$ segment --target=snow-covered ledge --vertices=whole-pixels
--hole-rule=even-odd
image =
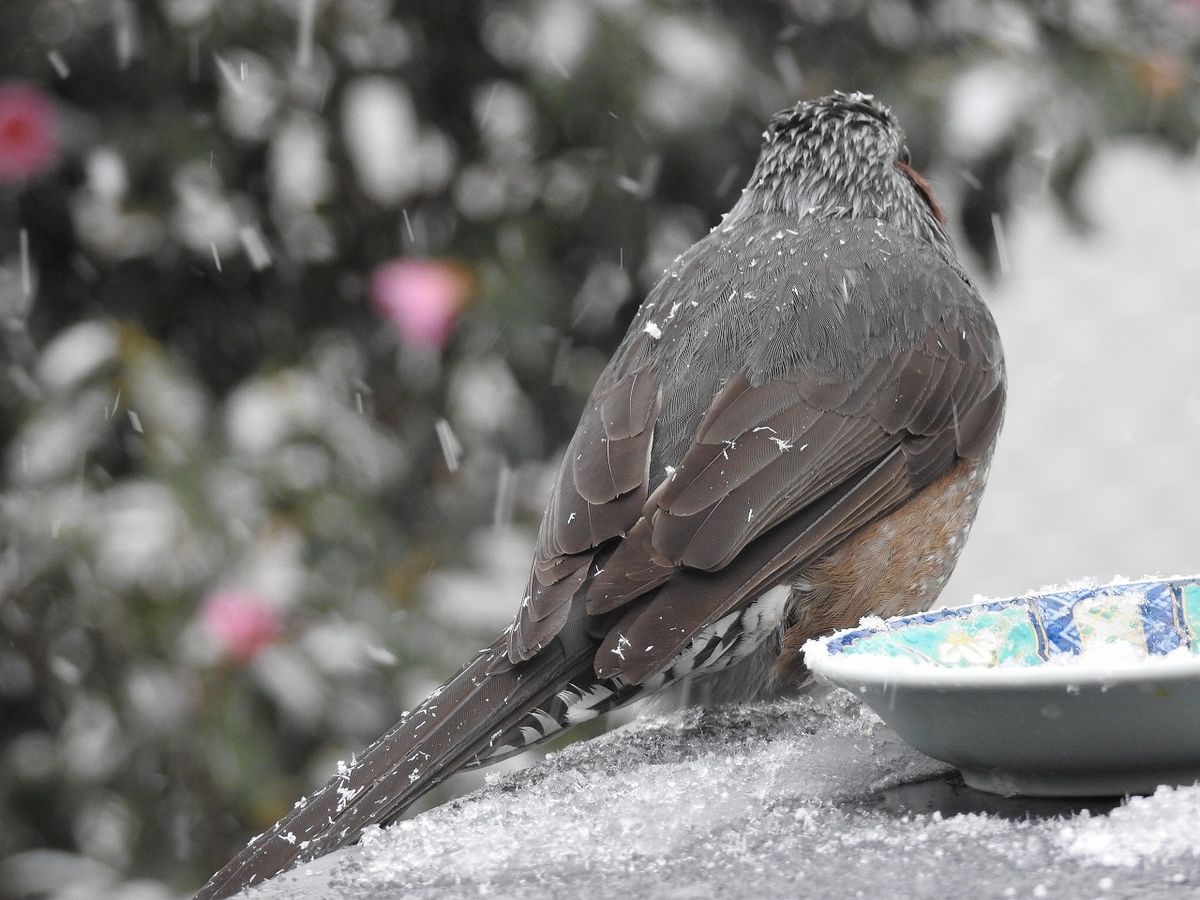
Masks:
[[[644,719],[597,739],[574,745],[522,771],[497,776],[482,790],[384,830],[372,829],[361,843],[278,877],[245,895],[254,898],[421,898],[684,897],[823,898],[1195,896],[1200,877],[1200,788],[1165,789],[1122,806],[995,798],[964,788],[950,769],[911,750],[869,711],[842,692],[790,702]]]

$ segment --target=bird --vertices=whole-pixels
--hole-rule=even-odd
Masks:
[[[771,118],[749,181],[732,208],[711,231],[675,260],[641,305],[586,403],[553,484],[534,548],[529,579],[511,625],[390,730],[233,858],[195,896],[220,898],[357,840],[365,827],[393,822],[418,798],[456,771],[494,763],[605,712],[684,683],[703,687],[708,703],[738,702],[793,693],[807,678],[800,647],[810,638],[858,623],[863,616],[922,612],[934,603],[952,570],[975,517],[1006,406],[1005,364],[996,322],[958,258],[931,185],[913,168],[903,131],[889,108],[870,94],[837,92],[786,108]]]

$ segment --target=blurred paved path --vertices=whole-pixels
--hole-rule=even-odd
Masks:
[[[1104,150],[1084,182],[1084,205],[1097,228],[1088,236],[1074,234],[1047,202],[1030,202],[1007,222],[1012,272],[999,284],[984,287],[1001,329],[1009,364],[1010,406],[981,512],[957,570],[942,597],[944,604],[967,603],[976,592],[1000,596],[1082,576],[1200,573],[1200,160],[1173,158],[1161,151],[1126,143]]]

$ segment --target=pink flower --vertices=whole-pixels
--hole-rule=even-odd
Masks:
[[[48,96],[32,86],[15,82],[0,84],[0,182],[22,182],[40,175],[54,164],[58,156],[58,118],[54,105]]]
[[[438,348],[444,345],[454,322],[471,291],[472,281],[468,272],[456,263],[440,260],[398,260],[380,265],[372,274],[370,290],[373,303],[394,325],[401,336],[408,343]]]
[[[266,647],[277,639],[281,630],[280,616],[277,607],[268,597],[248,591],[229,590],[212,593],[205,599],[201,615],[204,627],[226,656],[241,664],[248,664]]]

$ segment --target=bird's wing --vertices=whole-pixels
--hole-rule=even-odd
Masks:
[[[1000,425],[1004,403],[1003,363],[994,323],[962,272],[928,248],[873,221],[784,230],[768,219],[722,243],[720,234],[697,246],[647,302],[589,404],[566,456],[543,522],[528,593],[510,635],[509,658],[526,659],[558,633],[576,601],[603,625],[596,673],[638,683],[666,666],[697,631],[805,563],[822,555],[856,529],[898,506],[955,464],[988,451]]]
[[[583,583],[600,547],[625,533],[636,522],[647,499],[654,431],[661,403],[661,388],[650,366],[644,363],[617,375],[611,363],[594,390],[574,436],[567,449],[544,515],[527,590],[510,637],[510,656],[514,662],[529,658],[557,634],[567,619],[571,599]],[[626,356],[649,357],[649,335],[630,342]]]

